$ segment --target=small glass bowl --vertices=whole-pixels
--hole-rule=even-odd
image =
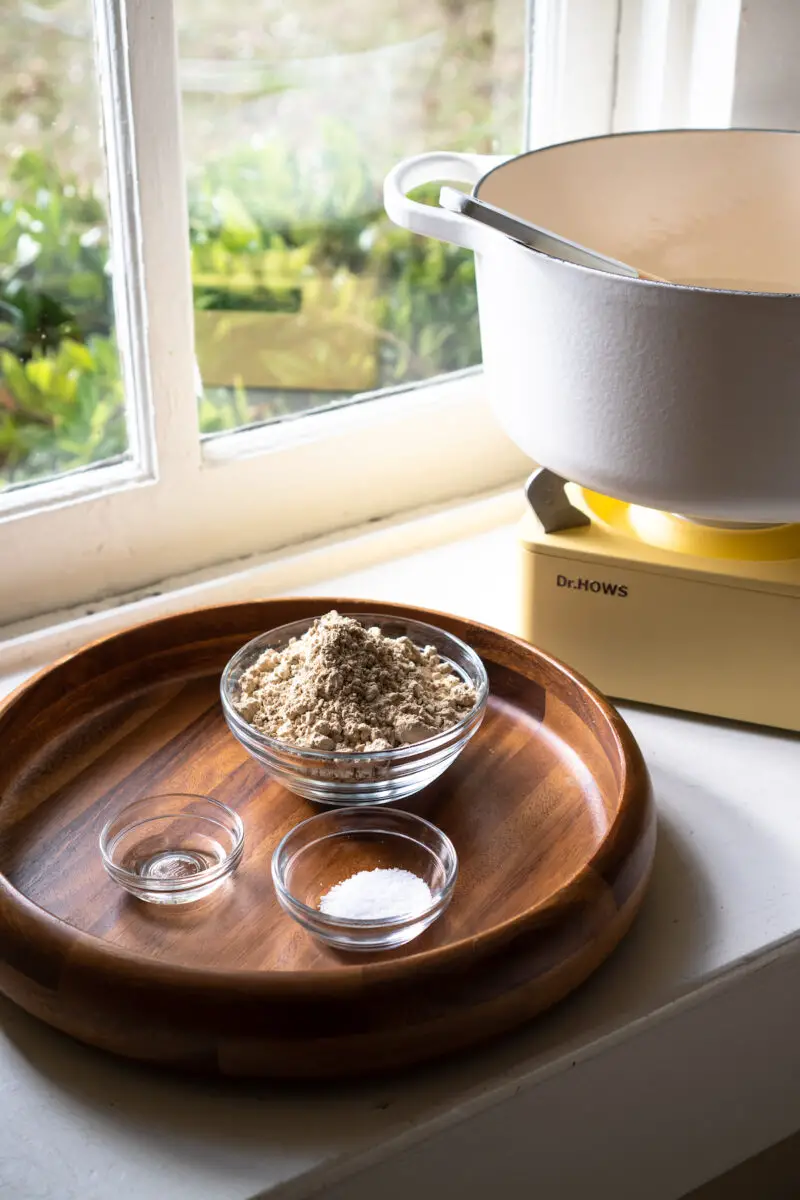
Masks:
[[[434,736],[410,745],[387,750],[363,753],[309,750],[270,738],[256,729],[239,714],[232,701],[238,696],[240,676],[268,649],[283,649],[291,639],[301,637],[317,618],[309,618],[279,627],[250,641],[231,658],[221,677],[221,702],[228,726],[241,745],[290,791],[309,800],[326,805],[382,804],[406,799],[431,783],[453,763],[482,723],[490,687],[485,668],[479,656],[460,639],[436,627],[418,621],[391,616],[359,613],[349,615],[368,628],[377,626],[384,636],[395,638],[405,636],[422,648],[430,644],[476,692],[476,704],[459,722]]]
[[[154,904],[171,905],[186,904],[208,896],[232,874],[241,859],[244,842],[244,827],[239,816],[223,804],[207,796],[175,793],[146,797],[128,805],[106,823],[100,835],[100,849],[105,868],[111,879],[138,899]]]
[[[418,816],[401,810],[363,806],[323,812],[300,823],[283,838],[272,856],[272,876],[278,900],[285,911],[315,937],[340,950],[367,951],[394,949],[416,938],[442,914],[450,903],[457,875],[457,855],[451,840],[436,826]],[[335,886],[358,872],[379,868],[404,868],[425,881],[433,896],[430,904],[422,910],[379,918],[344,918],[319,911],[320,900]]]

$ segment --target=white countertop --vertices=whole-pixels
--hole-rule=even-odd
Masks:
[[[537,1195],[538,1200],[570,1200],[588,1186],[600,1200],[672,1200],[800,1126],[800,1049],[796,1048],[794,999],[800,972],[800,737],[621,705],[651,769],[659,812],[659,839],[652,885],[634,929],[608,963],[574,996],[526,1029],[485,1049],[404,1077],[345,1087],[242,1085],[187,1081],[134,1066],[75,1044],[2,1001],[0,1005],[0,1199],[107,1200],[124,1192],[127,1200],[245,1200],[257,1196],[325,1196],[335,1200],[444,1196]],[[514,530],[507,526],[301,590],[412,602],[514,627]]]

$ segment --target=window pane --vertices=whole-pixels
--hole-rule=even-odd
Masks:
[[[90,0],[49,0],[34,4],[23,0],[0,0],[3,37],[0,41],[0,489],[126,455],[127,441],[119,363],[114,339],[103,165],[93,49]]]
[[[472,255],[394,228],[382,213],[382,183],[387,170],[403,156],[435,148],[510,153],[520,149],[524,109],[525,0],[294,0],[177,0],[196,322],[196,353],[202,380],[201,429],[208,433],[317,409],[363,392],[423,379],[476,364],[480,358]]]

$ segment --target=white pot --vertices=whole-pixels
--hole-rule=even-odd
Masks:
[[[715,520],[758,522],[800,521],[800,169],[800,134],[718,129],[617,135],[553,146],[511,159],[444,153],[422,155],[399,164],[386,179],[383,199],[390,218],[404,227],[475,251],[484,368],[494,409],[507,432],[531,458],[569,480],[634,503]],[[468,218],[411,201],[406,193],[422,182],[467,182],[480,198],[608,255],[684,285],[652,283],[577,266],[529,250]]]

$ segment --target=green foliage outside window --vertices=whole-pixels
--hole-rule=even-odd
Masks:
[[[235,149],[189,180],[189,226],[195,306],[200,311],[297,313],[304,290],[329,280],[347,309],[349,290],[366,277],[375,283],[358,318],[375,356],[376,386],[386,387],[473,365],[480,358],[472,255],[393,227],[383,213],[374,180],[346,130],[330,128],[325,155],[310,170],[281,145]],[[0,487],[123,455],[126,448],[124,406],[113,328],[105,210],[93,192],[36,153],[20,156],[0,192]],[[209,388],[199,399],[202,432],[237,427],[330,402],[327,393],[296,395],[289,379],[285,387],[257,393],[236,386]]]

